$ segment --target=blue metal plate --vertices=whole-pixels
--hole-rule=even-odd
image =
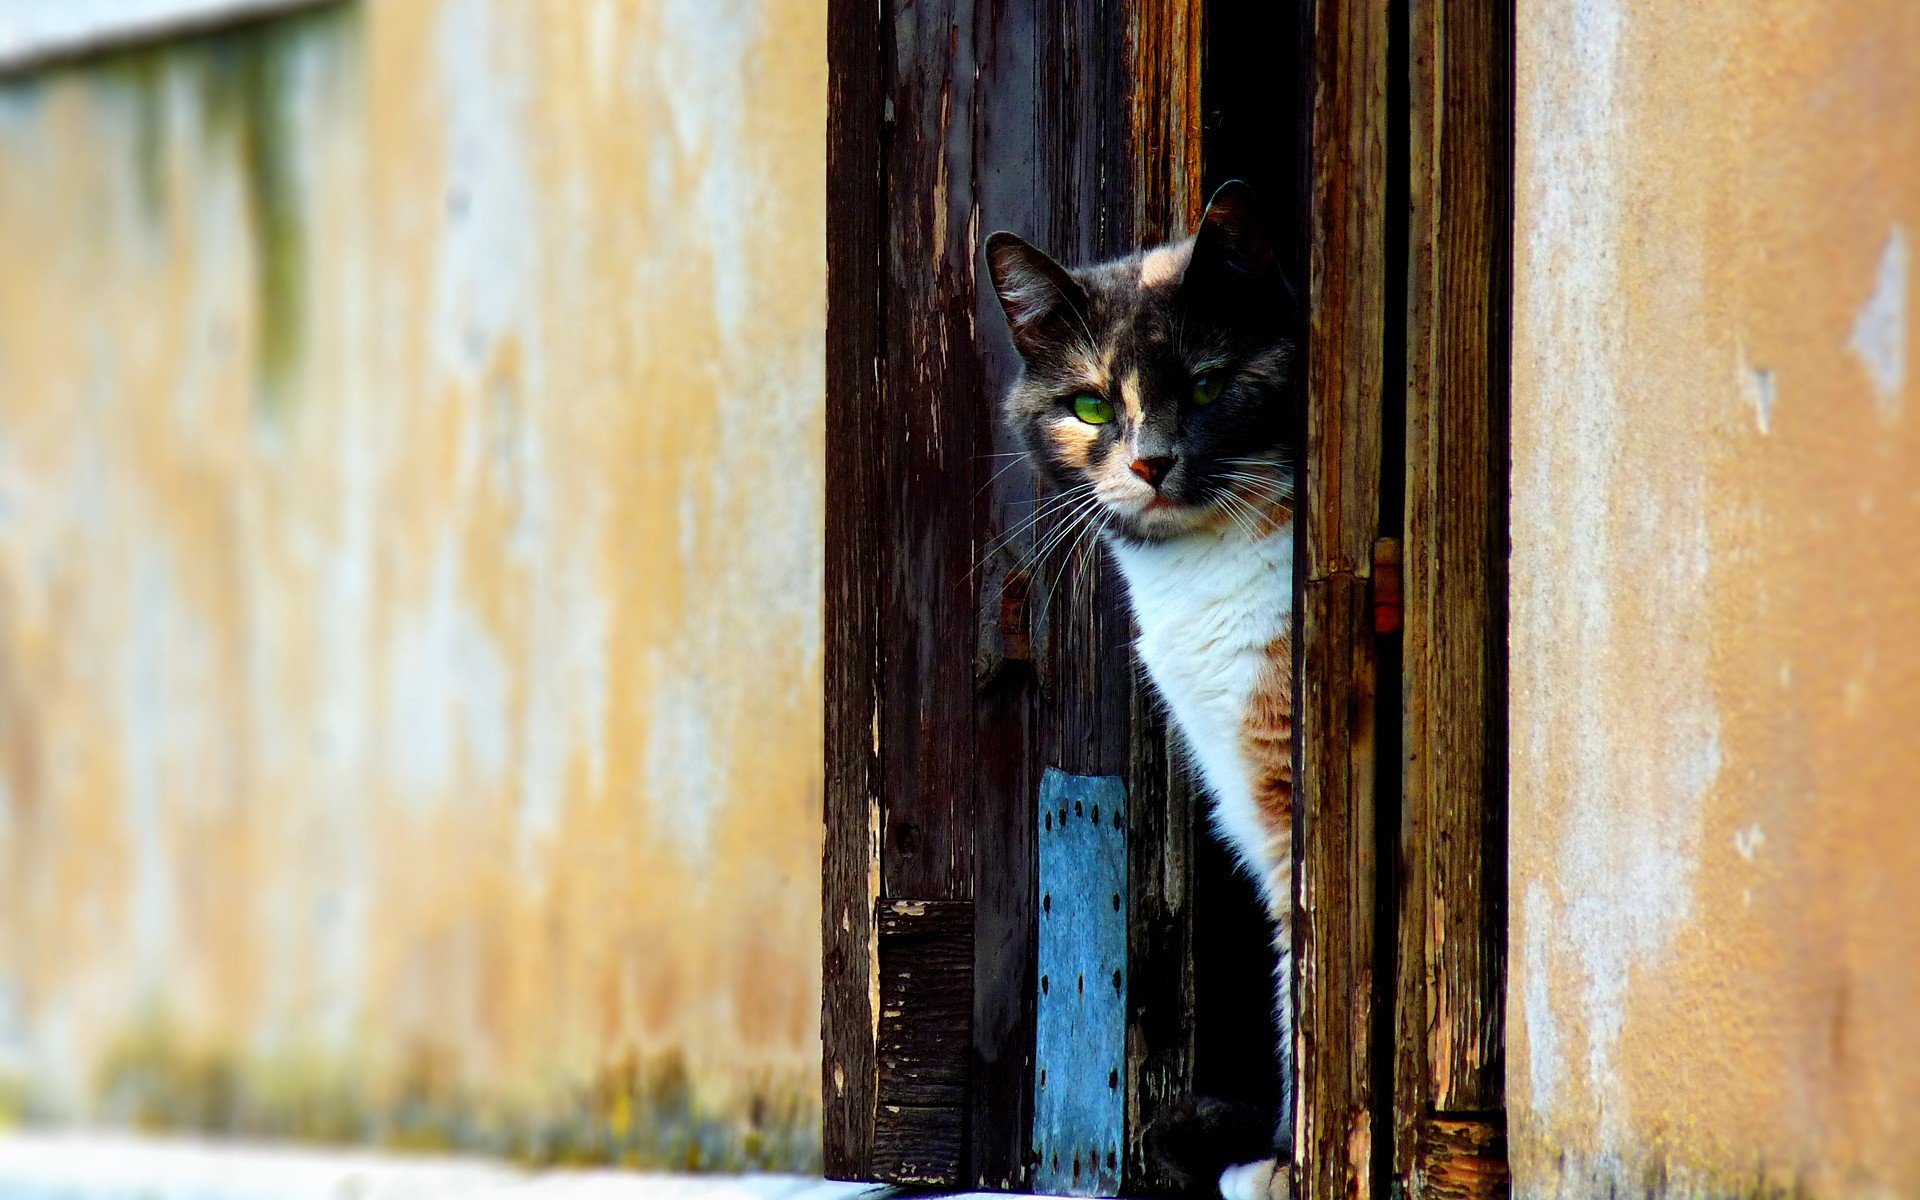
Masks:
[[[1036,1193],[1108,1197],[1119,1195],[1124,1136],[1126,1072],[1127,859],[1126,796],[1123,781],[1115,777],[1075,776],[1048,767],[1041,783],[1038,817],[1040,901],[1033,1144],[1039,1160],[1032,1180]]]

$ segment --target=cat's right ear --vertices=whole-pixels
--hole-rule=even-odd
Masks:
[[[1009,231],[990,234],[985,245],[989,271],[1016,347],[1023,355],[1044,342],[1054,318],[1083,311],[1087,300],[1083,289],[1052,258]]]

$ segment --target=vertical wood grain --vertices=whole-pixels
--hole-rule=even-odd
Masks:
[[[1130,1192],[1166,1189],[1171,1183],[1147,1151],[1147,1133],[1155,1120],[1192,1090],[1195,1063],[1194,872],[1197,811],[1195,790],[1183,767],[1168,751],[1166,724],[1150,685],[1132,669],[1129,649],[1127,777],[1129,878],[1127,912],[1129,921],[1124,1186]],[[1135,0],[1128,12],[1128,123],[1125,154],[1131,198],[1128,240],[1137,246],[1183,238],[1197,223],[1204,201],[1202,170],[1202,77],[1205,7],[1201,0]]]
[[[1128,762],[1130,677],[1124,662],[1125,606],[1095,554],[1072,555],[1063,544],[1036,560],[1055,528],[1047,519],[989,558],[985,552],[1026,520],[1046,491],[1025,465],[996,476],[1005,459],[979,458],[977,490],[991,479],[974,548],[983,582],[977,609],[1000,643],[994,682],[981,688],[981,713],[991,704],[1008,741],[980,742],[975,790],[978,830],[976,888],[994,903],[980,907],[975,1084],[969,1167],[975,1187],[1031,1187],[1037,920],[1035,800],[1045,766],[1094,775],[1122,775]],[[979,206],[971,233],[976,268],[981,238],[994,229],[1013,229],[1068,263],[1117,254],[1126,244],[1125,97],[1125,22],[1086,3],[1027,6],[977,5],[971,25],[980,77],[974,91],[975,180]],[[1018,447],[994,417],[994,409],[1017,368],[1000,311],[981,267],[972,296],[985,379],[976,399],[998,455]],[[1018,745],[1011,738],[1015,708],[1021,713]]]
[[[1129,158],[1132,164],[1132,233],[1141,244],[1183,238],[1197,223],[1205,198],[1202,192],[1202,66],[1204,6],[1202,0],[1136,0],[1128,12],[1129,81]]]
[[[1147,1133],[1154,1119],[1189,1093],[1193,1080],[1196,1036],[1194,838],[1209,836],[1199,829],[1195,789],[1168,751],[1164,726],[1148,688],[1140,687],[1134,694],[1134,740],[1128,768],[1128,871],[1129,965],[1126,1072],[1127,1137],[1123,1179],[1127,1193],[1163,1190],[1171,1184],[1148,1152]]]
[[[973,668],[972,507],[976,461],[988,431],[973,326],[965,319],[975,268],[970,230],[974,168],[972,39],[964,36],[973,16],[969,0],[936,1],[896,7],[888,42],[892,48],[886,97],[886,222],[882,231],[886,277],[885,424],[881,443],[885,561],[881,582],[883,653],[880,737],[886,770],[882,799],[881,896],[902,899],[963,899],[972,897]]]
[[[1301,623],[1298,686],[1299,751],[1297,968],[1298,1034],[1295,1194],[1308,1197],[1368,1197],[1373,1190],[1375,1088],[1371,1035],[1375,997],[1375,705],[1377,658],[1369,588],[1372,548],[1381,530],[1380,495],[1385,357],[1388,10],[1387,0],[1317,0],[1314,9],[1315,86],[1311,136],[1309,398],[1302,462],[1305,501],[1300,516]]]
[[[1505,962],[1505,713],[1506,427],[1510,297],[1511,69],[1513,11],[1510,0],[1419,0],[1412,6],[1407,430],[1404,816],[1400,840],[1408,874],[1400,915],[1395,1174],[1418,1194],[1431,1174],[1416,1169],[1428,1117],[1497,1114],[1504,1104],[1502,1050]],[[1496,1186],[1497,1173],[1467,1172],[1457,1177]]]
[[[884,184],[880,130],[884,109],[884,32],[877,4],[836,0],[829,6],[829,95],[827,149],[827,278],[825,552],[825,772],[822,933],[823,1145],[825,1171],[831,1178],[860,1179],[870,1176],[876,1081],[875,1037],[877,976],[873,921],[878,892],[880,764],[880,541],[873,527],[882,494],[878,458],[884,401],[884,275],[882,267]]]

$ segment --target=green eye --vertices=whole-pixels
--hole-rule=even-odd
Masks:
[[[1210,403],[1220,395],[1224,385],[1224,376],[1216,372],[1211,372],[1194,377],[1192,384],[1192,400],[1195,406],[1204,406]]]
[[[1085,423],[1097,425],[1108,423],[1113,419],[1114,411],[1110,402],[1103,398],[1088,394],[1080,394],[1073,399],[1073,410],[1077,418]]]

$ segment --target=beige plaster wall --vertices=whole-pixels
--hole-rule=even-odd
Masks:
[[[1816,1196],[1908,1196],[1920,1174],[1920,404],[1913,286],[1920,241],[1920,7],[1902,0],[1816,5],[1780,0],[1708,0],[1687,4],[1550,0],[1520,5],[1513,456],[1510,1097],[1519,1195],[1594,1196],[1605,1182],[1652,1195],[1746,1195],[1797,1186]]]
[[[358,0],[223,33],[46,67],[0,79],[0,1121],[90,1118],[674,1165],[810,1165],[817,1155],[825,5],[819,0]]]

